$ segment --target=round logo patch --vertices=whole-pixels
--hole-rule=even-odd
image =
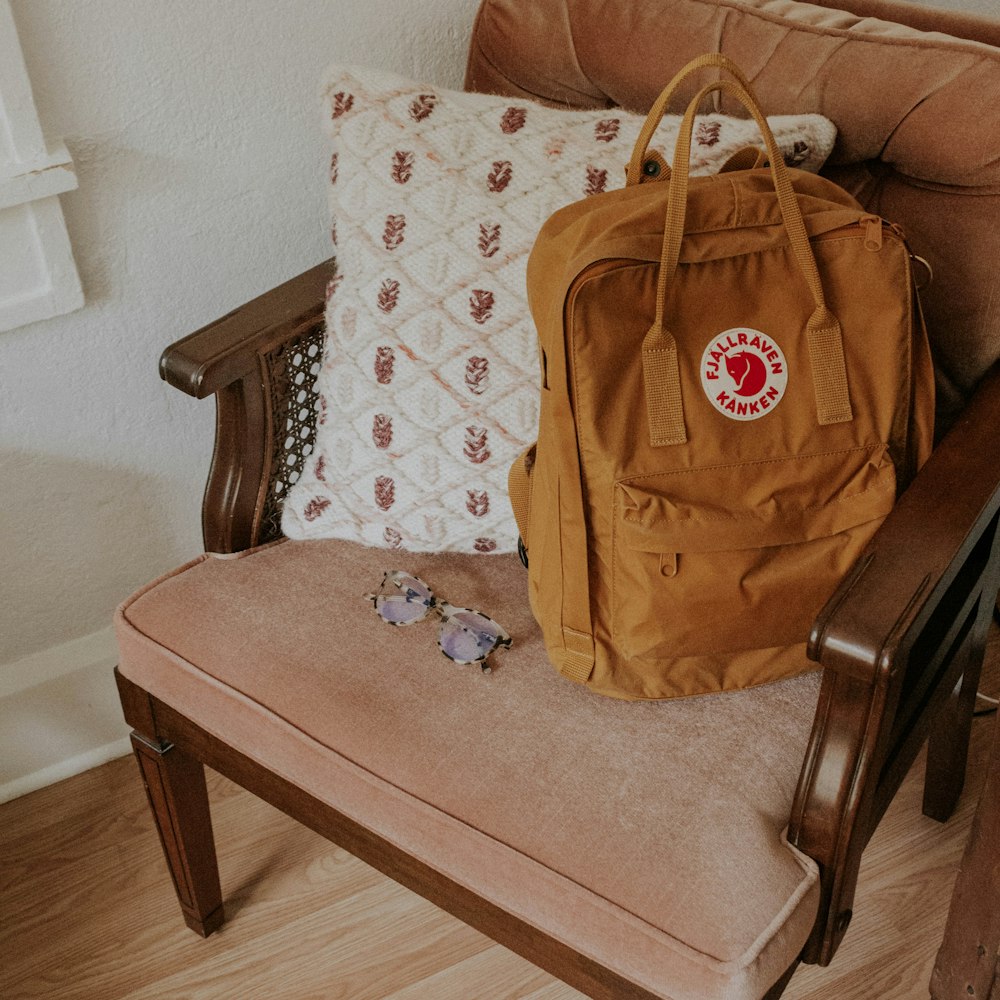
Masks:
[[[787,367],[784,355],[774,340],[751,328],[734,328],[720,334],[708,344],[702,356],[700,371],[702,386],[708,398],[719,412],[733,420],[748,421],[764,416],[780,402],[787,384]]]

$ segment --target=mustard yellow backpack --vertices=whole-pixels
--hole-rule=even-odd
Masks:
[[[744,688],[809,670],[804,646],[813,620],[931,450],[934,405],[933,372],[907,248],[900,233],[827,179],[787,167],[743,75],[727,58],[713,54],[696,59],[670,83],[650,112],[630,161],[626,188],[586,198],[559,211],[542,227],[528,263],[528,297],[539,338],[542,399],[537,445],[519,458],[510,474],[511,499],[527,556],[531,604],[553,663],[562,674],[598,692],[625,698],[665,698]],[[737,98],[753,114],[765,141],[769,166],[753,155],[716,176],[688,178],[694,112],[715,89]],[[722,67],[735,77],[708,84],[692,101],[681,124],[672,170],[646,151],[673,91],[686,75],[704,66]]]

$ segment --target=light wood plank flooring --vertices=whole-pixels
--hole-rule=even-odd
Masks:
[[[0,807],[0,999],[7,1000],[446,1000],[579,1000],[582,996],[369,868],[215,774],[209,777],[228,921],[220,932],[204,942],[185,928],[176,904],[133,760],[127,757]],[[800,968],[785,996],[790,1000],[917,1000],[924,997],[979,788],[994,721],[987,717],[975,721],[970,776],[957,816],[943,827],[920,815],[920,763],[914,768],[867,852],[852,926],[830,969]],[[1000,686],[1000,642],[995,628],[984,688],[994,694]]]

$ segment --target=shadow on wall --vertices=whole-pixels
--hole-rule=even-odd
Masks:
[[[0,575],[0,665],[108,627],[116,605],[138,587],[176,563],[177,542],[168,535],[158,478],[123,467],[100,466],[68,457],[0,449],[0,482],[4,491],[0,519],[0,550],[3,554],[3,569]]]

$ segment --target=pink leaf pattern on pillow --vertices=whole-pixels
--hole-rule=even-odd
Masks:
[[[406,225],[405,216],[401,214],[395,215],[391,214],[387,216],[382,238],[384,244],[387,250],[391,251],[397,249],[404,241],[404,232]]]
[[[402,536],[398,530],[388,526],[384,529],[383,538],[387,545],[391,549],[399,549],[402,544]]]
[[[476,395],[482,395],[487,387],[489,368],[489,362],[486,357],[474,356],[469,358],[466,364],[465,383],[470,392]]]
[[[487,179],[488,187],[491,192],[498,193],[502,192],[509,184],[512,178],[512,165],[510,161],[495,161],[492,165],[492,169],[488,175]]]
[[[314,471],[315,476],[319,481],[324,482],[326,481],[325,476],[325,457],[321,455],[317,460],[315,464]]]
[[[510,135],[515,133],[525,126],[526,118],[526,109],[517,107],[508,107],[502,116],[500,122],[501,131],[505,134]]]
[[[437,97],[432,94],[423,94],[418,96],[409,104],[409,116],[416,122],[420,122],[427,118],[432,112],[437,102]]]
[[[399,184],[406,184],[413,174],[414,153],[406,151],[396,151],[393,157],[393,163],[391,173],[393,180]]]
[[[501,226],[498,224],[490,226],[481,223],[479,226],[480,236],[478,242],[478,247],[480,255],[484,258],[489,258],[495,255],[500,248]]]
[[[601,193],[605,190],[607,182],[608,174],[607,170],[588,166],[587,169],[587,182],[584,189],[585,196],[589,196]]]
[[[790,167],[796,167],[806,160],[809,153],[809,144],[803,141],[795,141],[792,152],[784,154],[785,163]]]
[[[466,508],[473,517],[482,517],[488,514],[490,507],[488,491],[483,490],[467,490]]]
[[[475,541],[474,546],[475,550],[481,553],[489,553],[495,551],[497,544],[494,539],[486,537],[478,537]]]
[[[612,141],[618,136],[620,127],[620,119],[614,118],[601,120],[595,124],[595,139],[599,142],[603,142],[608,143]]]
[[[383,279],[377,299],[377,306],[382,312],[387,314],[391,313],[398,303],[400,288],[400,283],[393,279]]]
[[[375,503],[381,510],[386,511],[395,503],[395,484],[393,478],[386,476],[379,476],[375,478],[374,491]]]
[[[331,119],[336,120],[351,110],[354,103],[354,97],[351,93],[339,92],[333,95],[331,105]]]
[[[339,271],[334,264],[334,271],[327,283],[325,291],[325,298],[327,302],[334,296],[343,279],[343,275]]]
[[[695,139],[697,143],[703,146],[711,147],[718,143],[720,138],[721,122],[700,122],[697,127],[695,133]]]
[[[379,384],[386,385],[390,384],[392,380],[394,371],[395,354],[392,348],[388,346],[381,346],[376,349],[374,365],[374,371],[376,380]]]
[[[328,402],[325,396],[321,394],[318,396],[316,405],[318,416],[318,424],[322,426],[326,424],[327,420],[329,407]]]
[[[470,315],[477,324],[482,325],[491,318],[495,300],[493,293],[489,291],[480,289],[474,289],[469,299],[470,309]]]
[[[481,464],[487,461],[491,455],[488,445],[488,433],[486,428],[474,426],[467,426],[466,431],[464,454],[467,459],[474,464]]]
[[[331,500],[327,498],[315,497],[307,503],[303,511],[303,515],[307,521],[314,521],[321,516],[322,512],[331,505]]]
[[[329,171],[329,178],[331,185],[336,184],[339,174],[339,152],[334,152],[331,157]]]
[[[330,234],[331,242],[335,247],[337,244],[337,228],[336,221],[332,221],[330,229]]]
[[[382,449],[387,449],[391,445],[393,434],[391,417],[386,414],[375,414],[373,419],[372,438],[376,447]]]

